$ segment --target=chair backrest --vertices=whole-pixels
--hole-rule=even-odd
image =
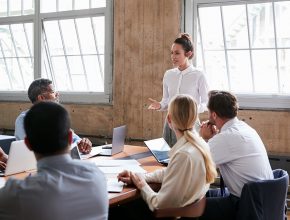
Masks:
[[[288,191],[289,177],[287,172],[281,169],[273,170],[274,179],[270,180],[263,180],[254,182],[250,182],[244,185],[242,192],[238,210],[236,220],[249,220],[247,219],[256,220],[285,220],[285,207],[287,192]]]
[[[154,212],[154,216],[158,218],[175,217],[198,217],[202,215],[204,211],[206,204],[206,198],[204,197],[198,201],[183,207],[177,208],[173,208],[155,209]]]

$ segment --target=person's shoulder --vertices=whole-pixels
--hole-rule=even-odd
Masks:
[[[205,78],[205,75],[202,69],[194,67],[195,66],[191,66],[191,73],[194,74],[194,75],[199,77],[200,78]]]
[[[3,196],[3,193],[8,193],[10,197],[17,195],[15,194],[21,190],[21,185],[25,182],[25,178],[24,180],[21,180],[13,178],[9,178],[6,182],[4,187],[2,188],[1,189],[1,193]]]
[[[26,115],[29,110],[29,109],[26,110],[21,112],[16,119],[16,121],[23,120],[24,119]]]
[[[88,161],[78,160],[72,160],[72,165],[79,169],[82,174],[82,175],[86,175],[90,176],[91,175],[104,176],[104,175],[97,166],[93,163]]]
[[[178,70],[178,68],[174,68],[166,70],[164,75],[170,75],[175,74],[181,71]]]

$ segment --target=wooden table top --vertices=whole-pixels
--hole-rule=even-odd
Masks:
[[[151,172],[155,170],[165,167],[160,164],[159,164],[146,147],[135,146],[129,145],[125,145],[124,151],[115,155],[111,157],[99,156],[92,158],[88,159],[92,161],[103,159],[121,159],[119,158],[135,159],[140,163],[141,163],[142,168],[149,172]],[[125,202],[140,196],[140,193],[135,186],[124,186],[123,191],[120,193],[109,193],[109,204],[110,206],[114,206]],[[13,175],[11,176],[15,178],[23,179],[32,173],[32,174],[36,172],[37,171],[32,171],[30,172],[25,172]],[[10,176],[6,177],[4,177],[6,181]],[[151,187],[159,187],[154,185]]]

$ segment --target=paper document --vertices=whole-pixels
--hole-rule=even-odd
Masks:
[[[94,147],[92,147],[92,149],[90,153],[88,154],[81,154],[81,158],[82,160],[90,158],[95,156],[99,154],[100,154],[100,153],[102,150],[102,148]]]
[[[135,166],[139,166],[140,164],[137,160],[133,159],[124,160],[120,160],[114,159],[116,160],[96,160],[93,162],[97,165],[95,166],[102,167],[111,167],[126,166],[130,166],[134,165]]]
[[[110,192],[121,192],[123,189],[124,183],[120,181],[119,183],[117,178],[108,178],[107,181],[107,191]]]
[[[133,166],[120,166],[112,167],[114,166],[108,167],[99,167],[99,168],[102,172],[106,174],[110,174],[114,173],[117,174],[125,170],[127,170],[137,173],[147,173],[147,171],[142,168],[143,167],[137,166],[131,165]]]

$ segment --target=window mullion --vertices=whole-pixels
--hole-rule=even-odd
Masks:
[[[104,80],[104,74],[101,63],[99,52],[97,41],[96,33],[95,28],[93,24],[93,19],[91,16],[90,21],[91,19],[91,24],[93,31],[93,33],[95,44],[97,55],[99,66],[100,71],[103,82]]]
[[[248,36],[249,48],[250,60],[251,70],[252,82],[253,92],[255,92],[256,91],[255,86],[254,73],[254,69],[252,55],[252,44],[250,36],[249,20],[248,11],[248,4],[246,4],[246,15]]]
[[[21,15],[24,15],[24,5],[23,0],[21,0]]]
[[[26,88],[25,82],[22,70],[20,63],[18,54],[16,45],[15,44],[14,34],[13,33],[11,29],[11,25],[9,25],[9,30],[11,37],[14,49],[15,50],[16,58],[18,65],[22,81],[24,88]]]
[[[273,18],[274,35],[274,39],[275,49],[276,58],[277,74],[278,88],[278,92],[281,93],[281,87],[280,70],[278,54],[277,38],[276,27],[276,20],[275,7],[274,2],[272,2]]]
[[[59,0],[56,0],[56,12],[60,11],[59,10]]]
[[[72,0],[72,10],[75,10],[75,0]]]
[[[11,15],[10,14],[10,6],[9,2],[11,1],[7,0],[7,16]]]
[[[57,23],[58,21],[58,26],[60,33],[61,40],[64,52],[64,57],[66,62],[68,73],[70,84],[72,90],[74,89],[73,82],[72,83],[72,78],[69,64],[67,56],[66,48],[65,47],[64,40],[61,27],[60,25],[60,21],[58,19]]]
[[[78,43],[80,54],[81,59],[82,63],[82,65],[85,77],[87,89],[89,90],[89,87],[87,73],[86,68],[84,62],[83,54],[80,41],[78,28],[76,22],[75,18],[74,20],[74,24],[76,32]]]
[[[227,74],[228,82],[229,90],[231,90],[231,82],[229,68],[228,58],[228,54],[226,42],[225,30],[224,25],[224,20],[222,6],[220,6],[221,20],[222,30],[223,34],[224,48],[225,56],[226,66]]]
[[[34,0],[35,6],[34,25],[33,31],[34,35],[34,42],[33,40],[34,49],[33,47],[34,53],[34,78],[39,78],[41,77],[42,67],[42,44],[41,28],[40,9],[40,0]]]

